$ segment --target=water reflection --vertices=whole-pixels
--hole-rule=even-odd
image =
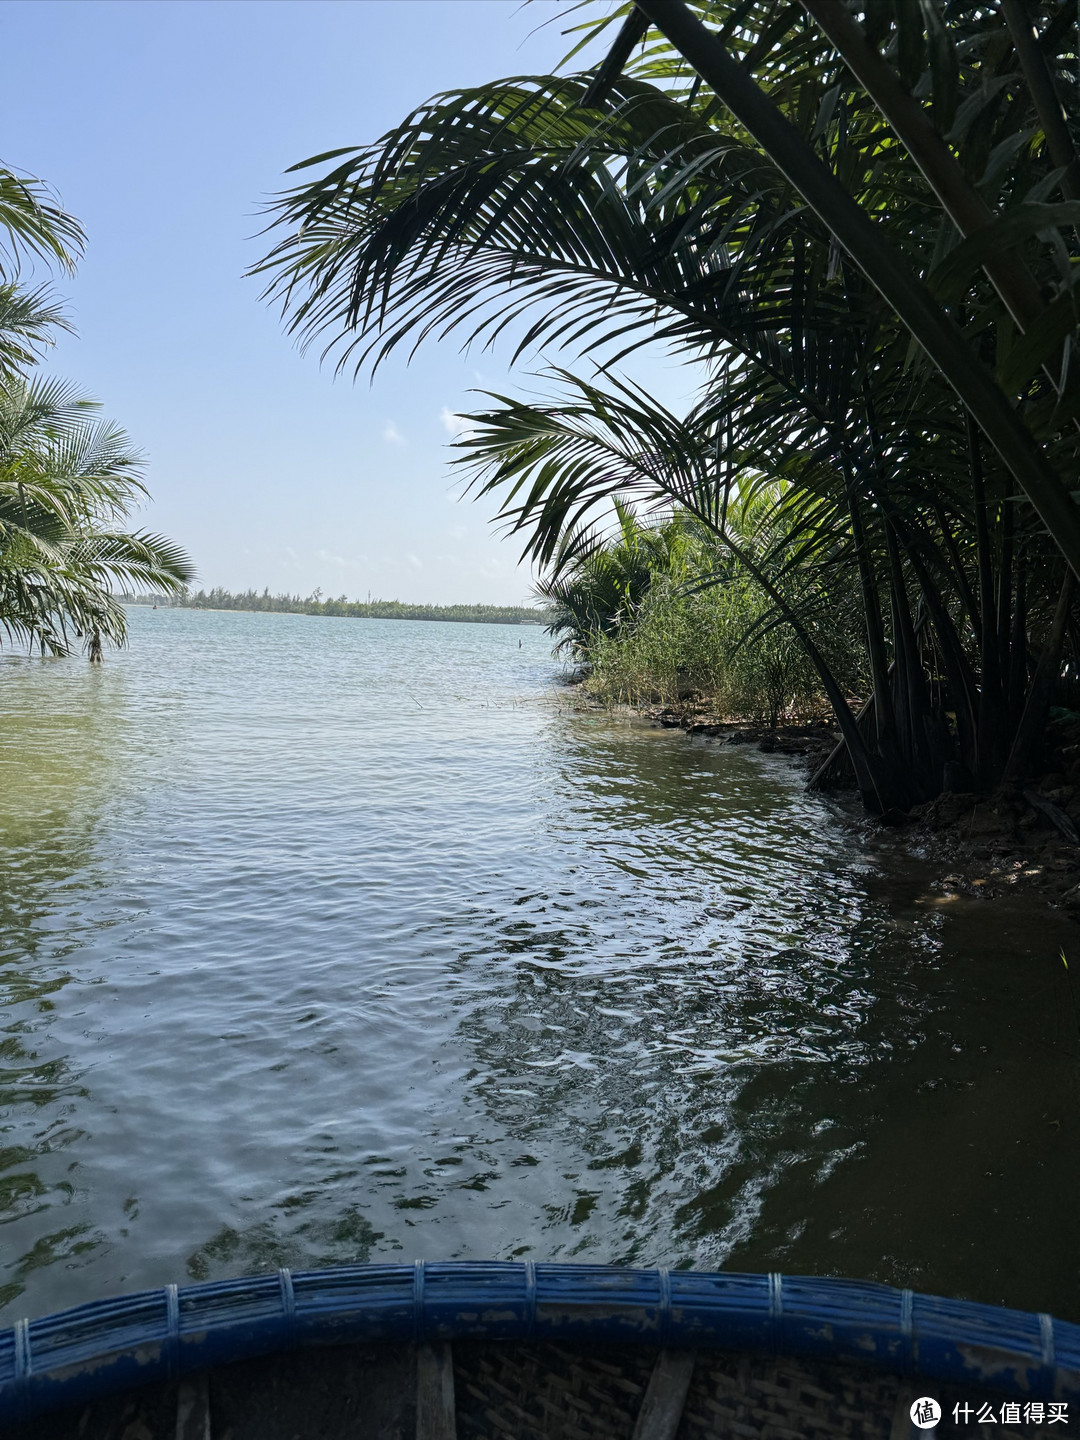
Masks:
[[[75,668],[70,661],[8,659],[0,667],[5,704],[0,741],[0,948],[0,1104],[4,1140],[0,1155],[0,1222],[4,1227],[5,1279],[0,1284],[0,1305],[21,1295],[31,1272],[54,1266],[75,1267],[105,1239],[92,1223],[80,1217],[63,1224],[78,1189],[78,1161],[71,1156],[88,1137],[78,1118],[89,1095],[84,1070],[52,1035],[52,1019],[79,986],[67,963],[80,949],[79,895],[105,882],[94,856],[94,835],[118,768],[114,739],[124,725],[123,677]]]
[[[225,1226],[187,1258],[185,1269],[190,1280],[199,1281],[220,1275],[252,1274],[285,1266],[300,1270],[340,1264],[360,1264],[369,1261],[378,1242],[383,1238],[355,1206],[349,1206],[332,1218],[305,1218],[304,1210],[323,1201],[318,1191],[279,1201],[276,1214],[241,1231]]]
[[[563,709],[552,697],[545,637],[512,629],[160,611],[133,616],[133,650],[103,668],[0,665],[3,875],[1,1187],[8,1313],[45,1311],[115,1290],[261,1269],[381,1258],[522,1256],[857,1274],[1074,1315],[1077,1035],[1067,1030],[1058,947],[1072,938],[1045,913],[995,905],[933,905],[917,865],[905,875],[804,789],[788,762]]]
[[[596,737],[567,742],[563,779],[576,823],[558,832],[567,856],[563,876],[576,875],[575,852],[606,858],[602,875],[590,868],[591,899],[566,886],[519,897],[528,918],[489,917],[490,945],[464,956],[463,977],[480,964],[484,992],[461,1024],[479,1058],[474,1083],[491,1115],[525,1146],[559,1203],[546,1205],[535,1252],[618,1260],[851,1274],[1027,1305],[1072,1313],[1078,1251],[1058,1204],[1079,1178],[1069,1116],[1071,1036],[1060,1031],[1063,980],[1056,947],[1072,941],[1072,928],[1033,908],[971,905],[945,919],[917,871],[893,888],[867,882],[875,863],[821,807],[796,796],[783,772],[713,754],[688,765],[686,751],[635,736]],[[1030,1251],[1031,1209],[1056,1210],[1041,1259]],[[1040,1175],[1059,1193],[1032,1204],[1032,1185]],[[559,1169],[557,1154],[589,1157],[577,1170]],[[565,915],[585,905],[597,909],[568,926]],[[776,945],[796,933],[803,944]]]

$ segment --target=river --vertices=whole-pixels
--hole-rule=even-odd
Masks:
[[[5,1323],[123,1290],[293,1266],[411,1258],[523,1258],[851,1275],[1080,1319],[1078,1238],[1080,1030],[1060,952],[1076,946],[1076,928],[1033,902],[946,899],[923,867],[808,794],[793,762],[573,707],[539,628],[133,608],[130,647],[102,664],[8,656],[0,662],[0,1016],[0,1295]]]

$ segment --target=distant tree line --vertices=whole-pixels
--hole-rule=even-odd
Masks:
[[[354,618],[452,621],[509,624],[546,624],[552,619],[547,611],[532,607],[501,606],[482,604],[463,604],[443,606],[404,603],[397,600],[372,599],[365,602],[349,600],[345,595],[323,599],[320,588],[307,597],[288,594],[271,594],[268,588],[261,593],[251,589],[237,594],[217,586],[209,591],[188,592],[164,601],[153,595],[126,595],[121,598],[130,603],[152,603],[201,609],[289,613]]]

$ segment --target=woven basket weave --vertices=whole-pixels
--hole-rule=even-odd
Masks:
[[[817,1440],[840,1436],[861,1440],[889,1440],[899,1391],[899,1377],[849,1364],[722,1354],[699,1357],[679,1433],[680,1440],[704,1440],[716,1436],[745,1437],[769,1436],[771,1440]]]
[[[572,1346],[551,1342],[459,1341],[453,1345],[457,1440],[630,1440],[657,1354],[652,1347],[633,1345]],[[211,1440],[414,1440],[416,1355],[409,1345],[317,1347],[287,1355],[223,1365],[210,1373]],[[913,1394],[900,1377],[865,1365],[703,1350],[698,1353],[677,1440],[909,1440],[908,1406]],[[5,1440],[176,1440],[176,1387],[159,1385],[45,1417],[5,1432]],[[954,1401],[982,1402],[989,1394],[930,1386],[947,1413],[943,1431],[951,1437],[987,1435],[985,1425],[953,1426],[950,1413]],[[995,1424],[996,1436],[1044,1436],[1046,1427]],[[1048,1433],[1066,1436],[1072,1427],[1062,1426]]]
[[[553,1435],[569,1440],[628,1440],[655,1361],[655,1351],[629,1346],[599,1346],[581,1350],[555,1344],[458,1343],[454,1347],[455,1386],[459,1440],[546,1440]]]

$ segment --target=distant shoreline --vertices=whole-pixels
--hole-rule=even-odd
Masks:
[[[316,615],[347,618],[438,621],[519,625],[546,625],[550,619],[548,611],[524,606],[464,605],[413,605],[394,600],[349,601],[345,596],[323,600],[318,592],[308,597],[250,591],[237,594],[216,588],[208,592],[201,591],[182,597],[162,597],[149,594],[122,594],[118,597],[122,603],[171,608],[183,608],[207,610]]]

